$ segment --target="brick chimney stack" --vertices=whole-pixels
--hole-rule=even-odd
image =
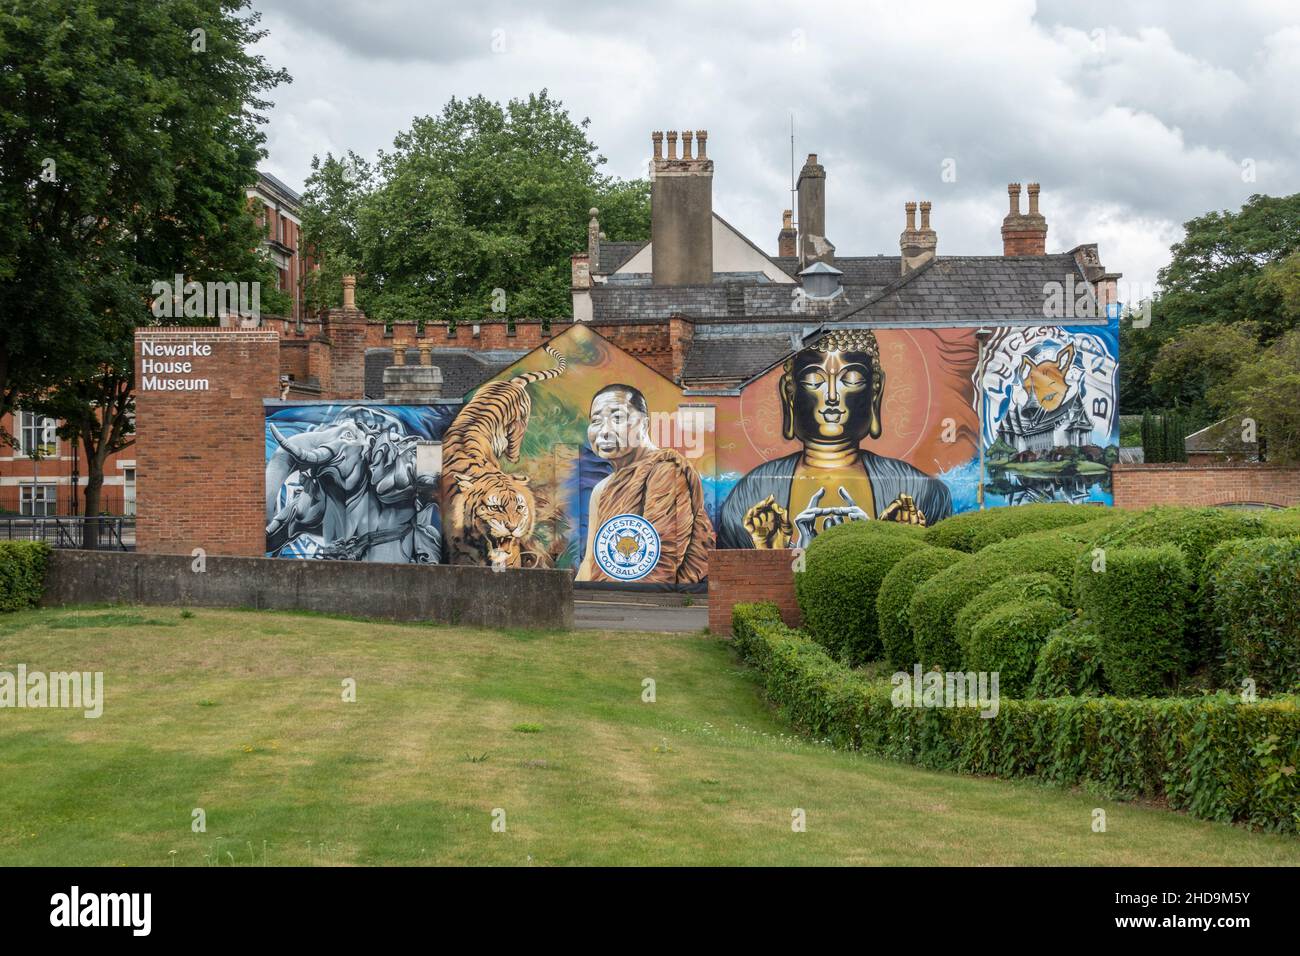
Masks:
[[[1020,210],[1021,183],[1010,183],[1008,187],[1009,211],[1003,222],[1002,229],[1005,256],[1030,255],[1045,255],[1047,228],[1045,217],[1039,212],[1039,201],[1040,187],[1038,183],[1028,183],[1029,211],[1022,214]]]
[[[937,234],[930,226],[931,202],[924,201],[919,204],[921,216],[920,228],[916,224],[916,214],[918,206],[916,202],[905,202],[906,223],[904,231],[900,235],[901,275],[905,275],[925,264],[935,257],[937,246]]]
[[[707,158],[707,131],[699,130],[682,132],[682,154],[679,159],[677,150],[678,132],[670,130],[667,134],[667,151],[662,151],[664,133],[652,132],[653,156],[650,166],[651,190],[651,257],[652,281],[654,285],[710,284],[713,278],[712,211],[713,162]]]
[[[819,164],[816,154],[809,154],[800,172],[797,183],[797,199],[799,230],[799,253],[801,267],[805,268],[816,262],[822,262],[834,266],[834,246],[826,239],[825,218],[825,168]]]
[[[797,234],[793,226],[793,210],[783,210],[783,226],[778,235],[778,257],[793,257],[797,255]]]

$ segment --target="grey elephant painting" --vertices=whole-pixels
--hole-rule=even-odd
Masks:
[[[369,404],[266,403],[266,555],[309,559],[412,563],[442,563],[443,553],[438,497],[438,442],[453,412],[434,406],[413,407]]]

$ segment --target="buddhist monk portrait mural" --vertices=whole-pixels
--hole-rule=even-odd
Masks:
[[[704,487],[697,471],[678,450],[659,448],[652,439],[650,410],[641,391],[627,384],[610,384],[596,392],[592,399],[587,437],[590,449],[614,469],[594,486],[588,502],[588,529],[585,554],[577,573],[577,581],[638,581],[649,584],[680,584],[702,582],[707,574],[707,553],[713,545],[714,533],[705,505]]]
[[[863,440],[881,438],[883,424],[882,413],[887,385],[876,336],[871,330],[837,329],[792,355],[785,363],[778,384],[784,439],[800,441],[802,449],[756,466],[735,485],[721,508],[719,546],[729,548],[765,548],[805,547],[824,529],[851,520],[884,520],[929,526],[953,513],[951,495],[944,482],[901,460],[882,456],[861,447]]]

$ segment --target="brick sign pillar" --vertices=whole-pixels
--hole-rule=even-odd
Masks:
[[[738,603],[771,602],[776,604],[786,624],[796,628],[800,623],[801,617],[794,591],[793,565],[797,552],[787,549],[774,550],[729,549],[710,551],[708,568],[709,630],[715,634],[730,635],[732,607]]]
[[[137,506],[137,550],[152,553],[185,553],[201,547],[209,555],[260,556],[265,555],[265,456],[263,399],[277,397],[279,377],[279,337],[275,331],[180,327],[135,330]]]

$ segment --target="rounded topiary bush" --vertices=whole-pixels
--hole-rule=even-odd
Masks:
[[[903,558],[889,571],[881,585],[877,597],[877,616],[883,653],[886,660],[897,669],[909,669],[918,661],[909,618],[909,608],[916,589],[944,569],[969,557],[962,552],[947,548],[927,547]]]
[[[970,536],[971,550],[976,551],[993,544],[1032,533],[1089,523],[1105,515],[1098,506],[1063,503],[1046,503],[993,508],[980,513],[983,520],[978,522]]]
[[[943,670],[955,669],[960,663],[961,653],[955,639],[955,623],[958,613],[971,600],[997,582],[1012,575],[1029,572],[1045,572],[1064,584],[1070,581],[1076,559],[1086,550],[1086,545],[1049,532],[1009,540],[990,546],[935,575],[917,589],[909,608],[909,617],[919,662],[927,669],[936,666]]]
[[[1024,697],[1034,672],[1040,650],[1050,634],[1069,619],[1071,613],[1049,597],[1005,603],[989,612],[974,625],[971,633],[965,670],[999,674],[999,694],[1014,698]]]
[[[996,582],[972,598],[958,613],[954,623],[954,637],[963,654],[967,651],[972,630],[977,622],[995,608],[1011,602],[1035,599],[1047,599],[1063,605],[1067,599],[1067,589],[1058,579],[1045,572],[1032,572],[1023,574],[1015,574]]]
[[[971,553],[975,550],[973,543],[974,537],[986,520],[985,516],[991,512],[974,510],[953,515],[925,529],[925,539],[930,545]]]
[[[1236,686],[1249,677],[1261,692],[1288,692],[1300,690],[1300,538],[1260,538],[1238,543],[1234,548],[1215,549],[1210,563],[1222,559],[1222,563],[1208,570],[1211,583],[1212,621],[1223,650],[1224,676]]]
[[[806,632],[833,655],[853,665],[878,658],[882,652],[876,612],[876,597],[883,579],[898,561],[916,551],[928,547],[921,536],[921,529],[890,522],[854,521],[832,528],[816,536],[804,557],[804,571],[795,574],[795,590]]]
[[[1209,604],[1199,590],[1208,556],[1215,547],[1230,540],[1262,537],[1270,532],[1260,513],[1218,508],[1195,508],[1171,506],[1157,506],[1129,516],[1093,543],[1107,552],[1114,547],[1148,547],[1172,543],[1182,551],[1191,577],[1191,591],[1184,639],[1186,647],[1186,665],[1193,670],[1213,660],[1216,641],[1212,633]]]
[[[1167,693],[1184,671],[1187,655],[1184,643],[1184,624],[1192,594],[1191,577],[1182,551],[1172,543],[1150,548],[1114,548],[1106,551],[1104,570],[1080,571],[1076,585],[1084,616],[1094,623],[1101,641],[1101,660],[1107,680],[1116,696],[1137,697]]]
[[[1269,533],[1265,520],[1258,513],[1218,508],[1192,508],[1172,506],[1157,506],[1127,517],[1095,541],[1096,545],[1108,549],[1115,547],[1149,547],[1172,543],[1183,552],[1188,569],[1196,580],[1209,553],[1218,544],[1232,539],[1263,537]]]
[[[1263,511],[1260,515],[1269,535],[1275,537],[1300,537],[1300,505],[1284,509]]]
[[[1077,619],[1066,623],[1052,632],[1039,652],[1028,693],[1031,698],[1047,698],[1067,696],[1101,696],[1106,688],[1101,660],[1101,641],[1089,622]]]

